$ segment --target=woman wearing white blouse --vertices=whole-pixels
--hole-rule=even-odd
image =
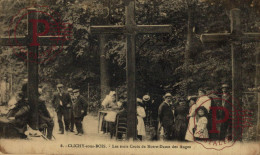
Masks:
[[[144,117],[145,119],[146,115],[144,108],[139,104],[142,104],[142,100],[138,98],[137,99],[137,121],[138,119],[137,128],[137,138],[141,140],[144,138],[142,137],[146,135],[144,122],[143,119]]]
[[[198,90],[198,95],[199,97],[196,102],[196,103],[191,106],[190,108],[189,115],[186,117],[189,117],[189,122],[187,132],[186,130],[185,140],[190,141],[194,141],[194,137],[193,130],[195,127],[195,121],[194,123],[195,117],[194,119],[196,109],[202,106],[206,108],[207,112],[209,112],[211,104],[211,100],[210,99],[206,94],[205,90],[201,89]]]

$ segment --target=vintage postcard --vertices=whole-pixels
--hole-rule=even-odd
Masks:
[[[260,8],[260,0],[87,0],[0,0],[0,153],[8,154],[169,154],[256,155],[260,154]]]

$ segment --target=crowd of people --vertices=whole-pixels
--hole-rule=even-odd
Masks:
[[[42,90],[39,86],[38,102],[37,100],[38,108],[37,115],[34,113],[32,105],[28,102],[27,87],[27,83],[24,83],[17,97],[14,101],[8,103],[8,111],[5,115],[1,115],[0,124],[0,137],[4,137],[9,138],[9,137],[18,138],[27,138],[27,135],[24,133],[28,130],[28,126],[34,130],[40,131],[46,133],[46,135],[41,135],[45,138],[51,140],[53,137],[54,120],[46,106],[46,101],[42,97]],[[65,132],[74,132],[74,125],[76,126],[77,132],[74,134],[80,136],[83,134],[83,130],[82,123],[83,119],[87,114],[87,110],[88,104],[85,98],[80,94],[79,89],[75,89],[69,88],[68,91],[65,91],[63,84],[58,84],[56,88],[57,88],[57,92],[54,93],[51,103],[57,114],[58,121],[59,127],[59,134],[64,134],[64,124],[65,126]],[[35,115],[39,117],[34,119]],[[34,121],[37,120],[37,122]]]
[[[160,106],[158,110],[158,115],[160,126],[163,127],[163,135],[165,140],[191,141],[198,140],[223,140],[227,138],[230,140],[231,139],[232,125],[232,105],[231,96],[229,92],[229,86],[226,84],[222,84],[222,93],[218,94],[214,92],[210,92],[204,89],[199,89],[197,96],[188,96],[188,102],[182,99],[178,100],[174,103],[173,100],[173,96],[169,93],[165,94],[163,103]]]
[[[166,93],[163,97],[163,103],[156,103],[149,94],[145,94],[142,98],[137,98],[136,101],[137,138],[142,141],[149,131],[150,140],[157,140],[162,134],[164,140],[190,141],[207,139],[222,140],[226,138],[231,138],[231,125],[232,116],[229,114],[232,109],[232,103],[228,84],[222,84],[222,93],[218,94],[201,89],[198,90],[198,95],[194,96],[189,96],[186,100],[184,99],[174,97],[171,93]],[[74,125],[77,131],[75,135],[81,136],[84,134],[82,121],[87,114],[88,103],[86,99],[80,94],[80,90],[69,88],[66,91],[63,84],[57,84],[56,89],[57,89],[52,98],[51,103],[57,115],[59,130],[59,134],[63,134],[66,132],[74,132]],[[28,103],[27,90],[27,83],[25,83],[22,88],[18,96],[17,102],[9,105],[9,110],[5,119],[0,119],[1,128],[0,133],[8,132],[4,134],[13,137],[27,138],[24,133],[27,129],[27,125],[34,129],[34,126],[31,127],[33,115],[31,104]],[[103,118],[101,125],[101,130],[105,133],[110,132],[111,137],[115,136],[119,139],[122,139],[123,134],[120,133],[116,135],[117,120],[119,116],[127,118],[127,103],[116,99],[116,91],[110,91],[101,104],[103,109],[107,111]],[[52,139],[53,134],[54,121],[46,106],[46,101],[41,98],[41,90],[39,87],[38,106],[38,129],[41,131],[46,130],[47,136],[46,134],[47,139]],[[219,107],[214,109],[213,107]],[[217,121],[222,123],[216,123]]]
[[[231,96],[229,92],[229,87],[227,84],[223,84],[221,88],[223,93],[217,94],[214,92],[203,89],[198,89],[198,95],[194,96],[189,96],[186,100],[184,99],[174,97],[171,93],[166,93],[163,97],[163,102],[160,104],[156,104],[148,94],[144,95],[143,98],[137,98],[136,102],[137,104],[137,138],[141,141],[148,131],[150,135],[150,140],[157,140],[162,134],[164,140],[188,141],[201,140],[218,140],[231,139],[232,121],[232,105]],[[126,108],[127,104],[116,100],[116,93],[112,90],[105,98],[102,103],[103,109],[108,111],[104,117],[101,130],[104,132],[110,132],[111,136],[115,135],[116,121],[117,116],[122,114],[126,117]]]
[[[52,102],[55,108],[57,115],[59,127],[59,134],[64,134],[64,125],[65,127],[65,131],[68,132],[74,132],[74,125],[76,126],[77,132],[75,135],[81,136],[83,135],[83,131],[82,122],[87,113],[88,104],[86,98],[81,95],[79,89],[74,89],[70,88],[69,87],[67,93],[65,90],[63,84],[58,84],[57,87],[57,91],[54,95]]]

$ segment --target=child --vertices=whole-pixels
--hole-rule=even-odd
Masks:
[[[144,122],[143,119],[144,117],[145,119],[146,115],[144,108],[140,105],[142,104],[142,100],[138,98],[137,99],[137,122],[138,120],[137,127],[137,138],[142,141],[143,136],[145,136],[146,135]]]
[[[200,107],[196,110],[197,112],[195,119],[195,127],[194,138],[197,140],[205,140],[209,138],[207,127],[208,121],[207,117],[207,113],[208,113],[206,108],[203,106]]]

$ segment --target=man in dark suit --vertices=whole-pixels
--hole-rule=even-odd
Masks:
[[[172,139],[173,129],[174,120],[174,116],[172,108],[172,95],[170,93],[166,93],[165,97],[164,95],[164,100],[162,104],[160,106],[158,112],[159,121],[164,130],[164,140],[170,140]]]
[[[69,129],[70,122],[70,118],[69,111],[72,106],[71,107],[71,102],[69,94],[65,93],[64,90],[63,86],[62,84],[58,84],[57,87],[57,93],[55,93],[53,98],[52,102],[55,108],[55,110],[57,114],[59,126],[59,134],[64,134],[64,128],[63,124],[62,117],[64,118],[65,130],[68,131]]]
[[[229,119],[226,121],[222,123],[221,122],[220,129],[220,133],[219,138],[220,140],[224,140],[227,136],[230,140],[231,139],[232,117],[232,99],[231,95],[229,91],[229,86],[227,84],[223,84],[222,87],[222,102],[221,106],[227,109],[229,113]],[[222,110],[223,111],[219,111],[219,120],[223,120],[225,117],[225,112]]]
[[[74,121],[73,108],[72,108],[75,101],[75,98],[73,93],[73,89],[72,88],[68,88],[68,92],[70,96],[71,104],[72,105],[70,111],[69,110],[70,116],[70,131],[73,132],[74,132],[74,123],[75,125]]]
[[[84,118],[87,114],[87,110],[88,106],[86,99],[81,95],[80,94],[79,89],[74,89],[73,92],[75,99],[74,103],[73,104],[73,113],[76,127],[77,131],[76,135],[82,136],[83,132],[82,122]]]

